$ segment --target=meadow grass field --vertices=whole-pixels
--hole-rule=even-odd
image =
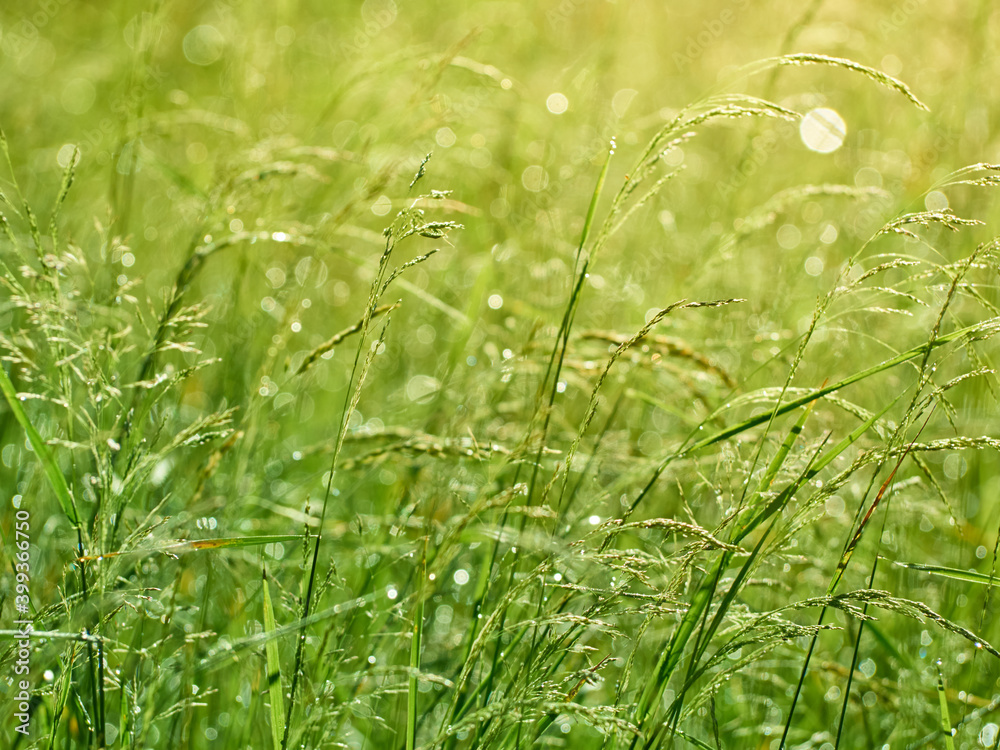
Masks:
[[[717,1],[701,3],[570,0],[415,3],[47,2],[0,8],[0,537],[0,745],[6,748],[646,749],[1000,748],[1000,621],[996,618],[1000,475],[995,334],[1000,330],[996,39],[1000,21],[990,3]]]

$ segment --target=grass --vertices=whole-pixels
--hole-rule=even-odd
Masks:
[[[916,5],[884,12],[815,2],[789,15],[775,44],[776,14],[736,3],[659,9],[598,3],[442,5],[434,14],[373,0],[357,7],[158,4],[145,12],[56,5],[19,18],[4,10],[0,271],[0,486],[6,488],[0,592],[5,747],[238,748],[679,748],[998,747],[997,515],[995,335],[999,329],[994,155],[986,67],[964,67],[962,51],[985,43],[991,25]],[[830,155],[807,150],[798,136],[803,114],[823,105],[849,122],[844,144]],[[32,624],[28,734],[17,732],[19,639],[18,584],[28,588]],[[905,55],[924,44],[932,61]]]

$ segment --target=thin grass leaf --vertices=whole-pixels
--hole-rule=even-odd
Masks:
[[[1000,329],[1000,316],[974,324],[937,337],[933,340],[914,347],[900,354],[830,385],[814,390],[799,398],[786,402],[778,407],[775,416],[779,416],[822,397],[864,380],[931,351],[953,341],[964,339],[973,341],[991,337]],[[675,459],[728,439],[759,425],[768,422],[771,417],[771,411],[743,421],[696,442],[686,449],[667,457],[666,461]]]
[[[955,732],[952,726],[946,693],[941,659],[938,659],[936,665],[938,674],[937,687],[937,691],[939,700],[941,727],[941,732],[945,739],[945,745],[947,750],[955,750],[954,738]]]
[[[120,550],[106,553],[85,555],[77,558],[78,561],[94,561],[129,554],[145,554],[162,553],[173,555],[183,552],[235,548],[240,548],[296,541],[302,539],[302,535],[261,535],[246,537],[234,537],[214,539],[181,541],[169,544]]]
[[[710,571],[705,575],[699,588],[693,596],[690,605],[681,622],[676,628],[668,646],[664,649],[651,679],[647,682],[638,703],[635,716],[637,725],[642,729],[652,714],[675,668],[679,663],[683,652],[698,622],[707,611],[712,601],[717,583],[732,557],[732,553],[727,551],[721,554]],[[754,513],[753,503],[770,485],[800,433],[812,407],[806,409],[789,433],[779,450],[773,458],[760,481],[758,488],[749,502],[750,507],[744,510],[744,522],[736,522],[730,536],[731,543],[735,543],[752,531],[751,520],[758,525],[763,519]],[[717,613],[717,621],[722,616]]]
[[[996,576],[973,571],[941,566],[917,563],[909,563],[894,561],[893,564],[899,567],[928,573],[956,580],[988,586],[997,586],[998,582]]]
[[[62,675],[55,693],[54,708],[54,715],[48,745],[48,750],[54,750],[61,717],[66,706],[71,690],[73,671],[72,667],[75,664],[78,646],[74,641],[71,646],[69,655],[62,670]]]
[[[81,528],[79,515],[73,498],[65,478],[58,466],[48,446],[30,421],[22,407],[16,391],[5,370],[0,366],[0,389],[16,419],[27,435],[32,448],[42,465],[47,479],[63,511],[77,530]]]
[[[406,735],[406,750],[414,750],[416,741],[416,731],[418,719],[417,709],[418,679],[422,642],[425,597],[423,590],[423,583],[427,578],[427,558],[425,545],[421,569],[421,591],[419,591],[415,615],[412,629],[409,660],[410,672],[408,683]]]
[[[910,443],[900,454],[896,463],[888,476],[879,489],[875,497],[853,535],[846,544],[833,577],[827,589],[827,596],[832,598],[844,575],[856,548],[875,511],[880,504],[887,491],[891,487],[896,474],[909,452]],[[790,730],[795,709],[807,674],[810,661],[818,639],[818,632],[810,642],[796,688],[794,692],[780,743],[779,750],[784,747]],[[852,669],[857,658],[861,629],[855,643]],[[820,610],[817,626],[822,625],[827,609],[826,605]],[[928,422],[930,414],[917,433],[917,439]],[[848,694],[853,672],[849,672],[848,681]],[[863,506],[863,501],[858,510],[858,516]],[[837,741],[839,745],[840,732],[838,730]]]
[[[265,646],[267,675],[266,685],[270,704],[272,742],[274,750],[283,750],[283,741],[285,716],[283,687],[281,675],[280,658],[277,639],[272,637],[267,639]],[[275,633],[277,628],[272,605],[266,571],[266,567],[262,567],[263,616],[264,633],[269,636]]]

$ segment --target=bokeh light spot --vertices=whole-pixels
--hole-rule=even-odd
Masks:
[[[840,148],[846,136],[847,130],[846,124],[842,117],[834,110],[827,108],[818,108],[810,111],[803,118],[800,125],[800,135],[807,148],[818,153],[830,153]]]

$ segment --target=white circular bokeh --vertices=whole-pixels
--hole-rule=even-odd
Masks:
[[[842,145],[847,133],[846,123],[837,111],[827,108],[816,108],[807,113],[802,119],[800,126],[800,135],[807,148],[818,153],[830,153],[836,150]]]

